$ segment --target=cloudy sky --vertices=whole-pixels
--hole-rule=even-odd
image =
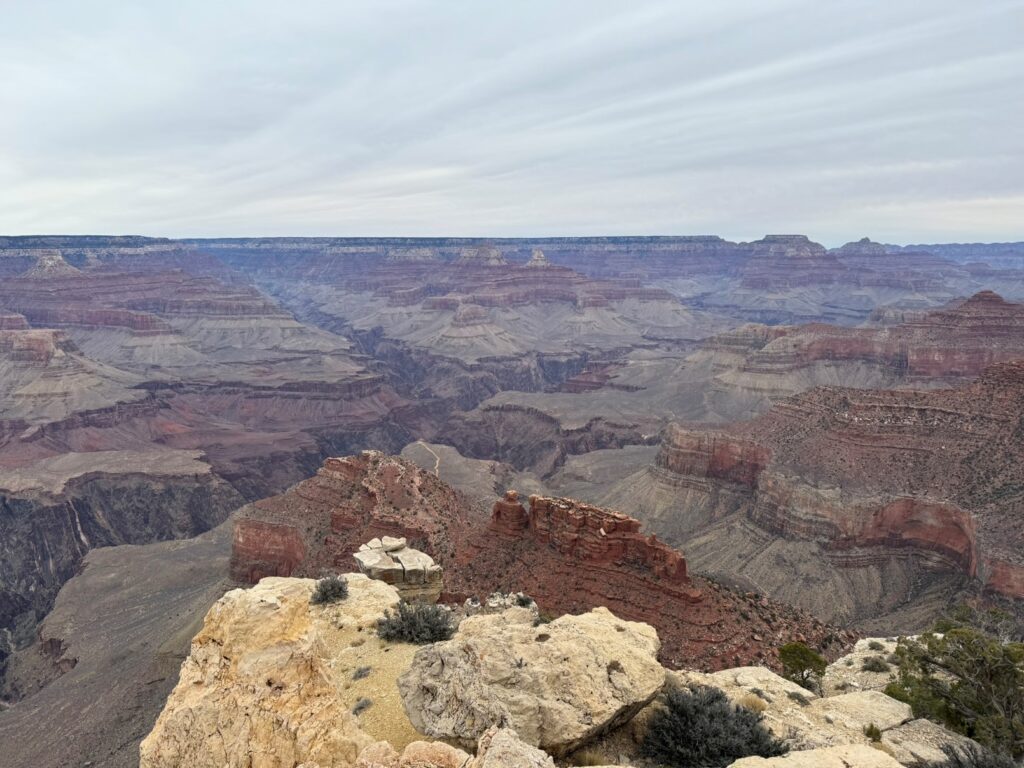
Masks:
[[[662,1],[540,0],[379,0],[355,1],[157,0],[0,0],[0,233],[133,233],[165,236],[715,234],[745,241],[769,232],[802,232],[830,245],[865,235],[889,242],[1024,240],[1024,0],[836,0]]]

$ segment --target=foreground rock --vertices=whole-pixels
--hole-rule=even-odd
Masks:
[[[782,758],[759,762],[739,761],[736,765],[752,768],[756,766],[828,766],[833,757],[846,755],[840,748],[862,747],[882,757],[890,756],[904,766],[924,766],[945,761],[942,745],[963,746],[968,740],[929,721],[913,718],[911,707],[876,690],[855,691],[822,698],[764,668],[744,667],[720,671],[714,674],[672,673],[679,683],[709,685],[720,689],[736,704],[763,713],[765,726],[777,737],[786,740],[794,752],[788,757],[806,762],[774,762]],[[872,743],[863,731],[871,724],[881,731],[881,742]],[[850,761],[851,766],[871,768],[891,764]]]
[[[784,756],[771,758],[753,757],[743,758],[731,764],[730,768],[898,768],[901,764],[883,751],[864,745],[846,745],[791,753]]]
[[[344,601],[321,608],[309,606],[314,580],[267,578],[251,589],[230,591],[211,608],[181,670],[180,679],[151,733],[141,744],[141,768],[184,766],[288,768],[307,761],[325,767],[353,766],[360,752],[374,741],[357,718],[341,681],[351,676],[337,674],[346,661],[323,624],[359,635],[399,601],[396,590],[386,584],[355,574],[347,576],[350,594]]]
[[[434,743],[418,741],[408,745],[400,754],[387,741],[379,741],[362,750],[355,764],[355,768],[468,768],[472,759],[470,755],[461,750],[442,743]],[[307,764],[304,768],[317,768]]]
[[[883,690],[895,675],[896,667],[887,660],[895,651],[898,645],[896,638],[865,638],[857,642],[852,652],[829,664],[822,679],[822,688],[824,695],[828,696],[850,691],[865,690]]]
[[[327,459],[317,474],[282,493],[243,507],[237,514],[231,561],[232,577],[253,583],[265,576],[314,576],[351,567],[353,553],[374,537],[407,538],[444,569],[444,601],[454,603],[509,591],[528,594],[546,615],[579,614],[603,605],[621,617],[655,626],[661,644],[660,659],[666,666],[717,669],[744,664],[776,664],[775,648],[797,637],[833,659],[853,643],[854,634],[822,624],[804,613],[749,593],[744,594],[687,574],[685,559],[624,514],[573,499],[531,496],[526,507],[515,493],[496,503],[488,520],[474,501],[411,461],[371,450],[357,455]]]
[[[514,608],[499,614],[466,618],[452,640],[420,648],[410,669],[397,681],[408,716],[417,729],[432,736],[475,742],[493,725],[508,725],[526,742],[557,756],[577,749],[605,731],[628,720],[660,692],[666,673],[656,660],[659,643],[656,632],[648,625],[620,620],[602,607],[580,616],[563,616],[547,624],[534,626],[533,612],[525,608]]]

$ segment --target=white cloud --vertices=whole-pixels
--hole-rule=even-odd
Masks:
[[[0,38],[0,232],[128,232],[157,235],[493,235],[714,233],[745,240],[767,231],[801,231],[831,244],[865,234],[894,241],[1023,239],[1024,201],[1024,50],[1019,45],[1024,3],[992,0],[838,4],[797,0],[701,3],[522,0],[508,4],[448,0],[278,3],[261,0],[175,3],[53,0],[5,5]]]

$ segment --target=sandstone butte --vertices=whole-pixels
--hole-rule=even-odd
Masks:
[[[688,495],[688,511],[709,521],[738,510],[762,530],[784,538],[822,542],[835,559],[849,564],[887,557],[901,550],[918,553],[932,570],[960,572],[991,591],[1016,598],[1024,597],[1024,444],[1020,433],[1024,412],[1024,361],[990,366],[977,381],[957,389],[880,391],[836,388],[818,388],[780,402],[758,418],[713,430],[675,425],[667,431],[657,462],[660,471]]]
[[[353,569],[353,555],[365,541],[382,536],[404,537],[413,546],[432,556],[445,572],[444,602],[461,602],[471,597],[482,598],[496,591],[528,593],[546,614],[580,613],[604,605],[623,618],[652,624],[662,638],[661,660],[669,666],[687,665],[715,669],[742,663],[778,664],[773,649],[793,639],[802,639],[834,655],[851,643],[853,635],[826,625],[801,612],[754,595],[737,593],[688,574],[683,555],[640,531],[640,523],[622,514],[568,499],[531,496],[528,509],[512,492],[495,504],[491,516],[430,473],[405,460],[370,451],[354,456],[328,459],[316,475],[282,494],[247,505],[236,515],[230,573],[237,580],[254,583],[267,576],[314,576]]]

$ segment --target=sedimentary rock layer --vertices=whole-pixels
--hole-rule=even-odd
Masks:
[[[666,432],[656,466],[623,483],[641,495],[660,485],[663,495],[646,521],[671,541],[685,544],[698,563],[720,575],[742,578],[745,572],[776,594],[824,610],[829,617],[865,618],[888,602],[903,600],[940,574],[957,574],[995,592],[1022,598],[1024,530],[1021,525],[1024,484],[1020,424],[1024,414],[1024,362],[994,365],[975,383],[957,389],[871,391],[823,387],[783,401],[759,418],[715,430],[674,426]],[[830,589],[812,590],[807,580],[793,590],[764,572],[762,557],[784,557],[769,541],[804,543],[814,549],[804,553],[804,568],[828,580],[836,566],[863,581],[832,606],[844,613],[827,613]],[[869,584],[902,561],[905,570],[883,589]],[[791,588],[803,581],[786,577]]]
[[[688,577],[683,556],[640,531],[638,523],[622,514],[563,499],[531,497],[529,512],[510,497],[500,503],[492,517],[428,472],[405,460],[371,452],[327,461],[315,477],[295,486],[286,493],[243,507],[236,522],[231,567],[233,577],[252,582],[269,575],[318,575],[325,571],[351,569],[353,553],[370,537],[399,535],[432,556],[445,570],[446,599],[459,601],[500,591],[526,591],[549,613],[580,612],[602,604],[627,619],[646,621],[656,627],[663,642],[662,659],[674,665],[686,663],[719,668],[734,658],[761,659],[771,664],[780,639],[800,636],[824,646],[839,648],[845,641],[843,634],[787,608]]]

